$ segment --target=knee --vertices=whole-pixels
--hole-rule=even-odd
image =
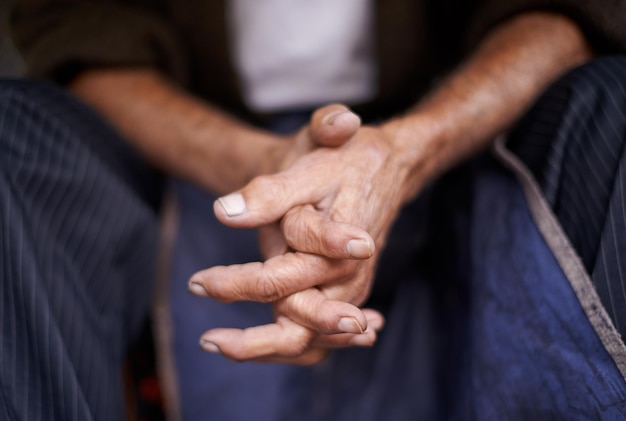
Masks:
[[[552,113],[556,110],[560,117],[556,119],[557,123],[555,127],[561,135],[573,132],[579,132],[575,137],[590,142],[602,132],[611,139],[617,145],[623,144],[626,140],[626,56],[608,56],[592,60],[570,71],[551,86],[538,101],[531,116],[544,115]]]
[[[608,56],[595,59],[570,71],[549,87],[512,131],[509,137],[508,147],[519,156],[535,174],[538,179],[542,180],[546,165],[558,165],[551,160],[561,160],[564,153],[570,156],[576,155],[579,161],[588,162],[589,151],[605,148],[607,156],[620,156],[626,142],[626,56]]]
[[[27,141],[32,142],[47,139],[46,132],[59,120],[60,110],[64,102],[63,98],[66,94],[61,89],[48,82],[24,79],[20,80],[0,80],[0,143],[4,148],[8,145]],[[47,130],[36,130],[46,126]]]
[[[57,112],[60,102],[59,98],[61,89],[45,82],[26,80],[0,80],[0,158],[5,166],[15,166],[16,162],[31,156],[28,151],[50,148],[50,139],[49,132],[55,127],[56,119],[52,117]]]

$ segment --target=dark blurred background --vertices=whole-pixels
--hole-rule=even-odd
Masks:
[[[0,0],[0,77],[13,77],[20,76],[23,71],[23,65],[21,59],[12,42],[9,35],[8,27],[7,0]]]

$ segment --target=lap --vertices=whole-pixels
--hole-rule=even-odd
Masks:
[[[59,89],[42,82],[2,81],[0,85],[0,229],[2,236],[0,247],[0,316],[3,340],[0,355],[0,393],[0,414],[8,414],[8,419],[120,419],[122,415],[121,365],[127,345],[145,318],[151,295],[155,248],[158,236],[155,206],[158,199],[158,188],[152,173],[129,151],[120,138],[93,113]]]
[[[246,326],[266,322],[270,316],[267,308],[245,305],[225,306],[187,295],[187,280],[193,271],[210,265],[255,260],[255,234],[235,234],[207,220],[212,200],[205,197],[203,207],[184,202],[180,221],[194,232],[179,236],[178,265],[170,284],[170,309],[176,334],[173,345],[178,368],[184,415],[236,414],[252,419],[259,407],[272,417],[288,419],[297,412],[299,419],[313,419],[316,415],[344,419],[414,419],[416,412],[432,419],[453,416],[515,419],[599,413],[607,418],[619,413],[624,393],[624,380],[588,319],[569,282],[528,214],[522,193],[509,174],[487,159],[443,180],[414,204],[407,207],[394,229],[379,269],[372,304],[385,309],[389,321],[373,349],[337,351],[319,367],[307,369],[229,363],[217,356],[203,354],[195,344],[200,332],[213,326]],[[544,172],[546,156],[554,155],[560,172],[569,171],[574,180],[556,176],[555,200],[544,186],[545,194],[565,228],[567,224],[558,210],[572,208],[557,196],[564,193],[563,185],[579,185],[570,155],[586,158],[588,152],[583,145],[598,138],[571,124],[593,121],[595,109],[613,109],[615,98],[602,92],[618,93],[619,77],[608,78],[616,66],[622,68],[624,59],[613,59],[588,65],[565,77],[546,93],[515,131],[510,145],[524,160],[540,181],[555,178]],[[564,143],[552,152],[540,148],[551,144],[534,133],[546,129],[546,123],[553,126],[547,139],[562,138]],[[611,134],[614,110],[600,117],[602,132]],[[612,136],[607,150],[610,155],[623,145],[624,137]],[[574,97],[587,107],[590,120],[583,119],[570,98]],[[598,103],[590,108],[583,86],[590,83]],[[524,157],[523,148],[539,150],[540,165]],[[567,194],[580,200],[617,202],[613,193],[601,199]],[[600,184],[613,186],[618,164]],[[227,389],[236,406],[217,391]],[[285,399],[284,390],[291,390],[290,400]],[[569,155],[563,159],[558,155],[566,149]],[[572,240],[578,234],[565,230]],[[523,147],[516,150],[516,138]],[[268,387],[259,390],[259,381]],[[559,319],[560,312],[569,316]]]
[[[622,334],[626,334],[626,297],[623,293],[626,283],[626,269],[622,256],[626,255],[626,128],[626,57],[612,57],[593,61],[569,73],[548,90],[511,134],[508,146],[529,168],[539,183],[547,200],[594,282],[596,288],[615,325]]]

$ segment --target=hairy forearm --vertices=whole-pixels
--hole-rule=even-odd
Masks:
[[[400,156],[410,173],[407,189],[407,199],[411,197],[428,181],[458,162],[487,147],[496,135],[506,130],[521,116],[544,89],[553,81],[569,69],[587,60],[591,55],[591,51],[578,27],[564,16],[547,13],[530,13],[518,17],[494,29],[469,59],[428,96],[406,115],[388,123],[385,127],[392,135]]]
[[[180,91],[155,72],[145,69],[110,70],[103,69],[88,71],[78,76],[70,86],[71,91],[102,113],[150,162],[163,171],[188,179],[216,193],[224,193],[240,188],[254,177],[268,171],[263,167],[282,147],[282,143],[274,137],[245,125],[216,109]]]

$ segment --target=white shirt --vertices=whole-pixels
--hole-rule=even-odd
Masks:
[[[375,94],[376,71],[372,45],[374,8],[372,0],[229,0],[228,17],[233,41],[234,61],[244,88],[244,99],[249,107],[256,111],[272,112],[314,107],[332,102],[359,103],[372,98]]]

